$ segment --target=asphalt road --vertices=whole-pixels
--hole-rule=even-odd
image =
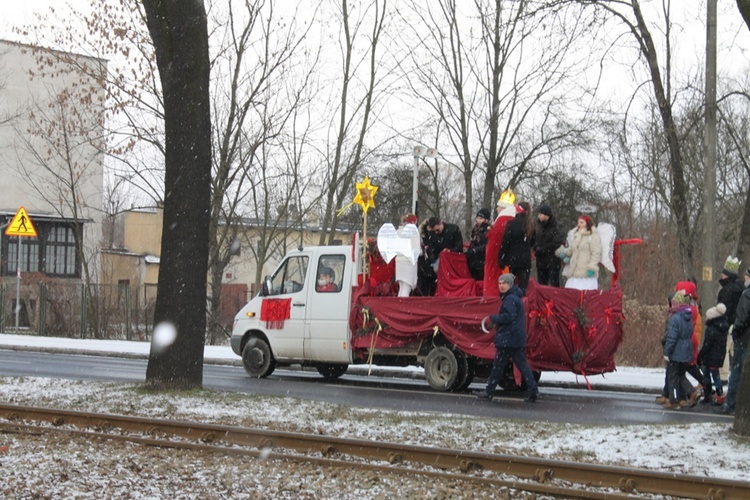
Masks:
[[[205,364],[203,386],[208,389],[240,393],[285,396],[344,405],[405,411],[555,422],[597,424],[663,424],[726,421],[732,417],[714,414],[710,407],[699,405],[693,409],[668,411],[655,404],[653,394],[609,391],[590,391],[583,389],[541,385],[541,399],[535,403],[524,403],[522,393],[498,392],[494,400],[490,402],[477,400],[469,391],[482,388],[479,383],[472,384],[468,391],[461,393],[443,393],[434,391],[422,380],[391,377],[378,377],[347,374],[337,380],[325,380],[315,372],[278,369],[267,379],[254,379],[247,376],[240,366]],[[147,360],[72,354],[0,350],[0,376],[35,377],[138,383],[145,381]]]

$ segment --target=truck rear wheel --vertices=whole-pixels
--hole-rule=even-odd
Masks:
[[[464,353],[459,351],[454,351],[454,355],[456,356],[458,367],[458,375],[451,390],[457,392],[465,390],[472,382],[475,376],[475,366],[472,360],[468,359]]]
[[[244,368],[247,374],[255,378],[263,378],[269,376],[274,370],[276,366],[276,362],[272,354],[270,347],[266,341],[257,337],[251,337],[244,347],[242,353],[242,357]]]
[[[326,379],[336,379],[342,376],[346,372],[348,368],[348,364],[328,364],[324,365],[320,365],[316,366],[317,371]]]
[[[441,391],[446,391],[450,390],[454,387],[459,373],[458,362],[454,352],[447,347],[441,346],[431,350],[427,356],[424,367],[425,377],[428,383],[433,389]]]

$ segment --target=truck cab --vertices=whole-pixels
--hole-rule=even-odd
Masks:
[[[342,375],[352,361],[350,342],[349,316],[353,287],[357,278],[357,260],[352,246],[302,247],[287,254],[274,273],[266,279],[260,293],[244,306],[235,318],[231,342],[232,350],[242,357],[246,372],[253,377],[265,377],[271,374],[277,365],[292,365],[315,366],[324,377],[336,378]]]

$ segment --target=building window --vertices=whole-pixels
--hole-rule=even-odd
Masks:
[[[76,278],[80,277],[80,257],[76,249],[74,227],[71,222],[59,222],[35,221],[34,224],[37,230],[38,238],[21,238],[21,263],[20,268],[22,272],[41,272],[51,276],[55,276]],[[18,238],[3,236],[3,253],[5,264],[2,268],[2,275],[12,275],[16,273],[18,258]]]

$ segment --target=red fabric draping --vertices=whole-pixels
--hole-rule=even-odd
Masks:
[[[615,371],[614,355],[622,340],[623,325],[622,292],[619,286],[608,290],[584,291],[543,286],[531,279],[525,301],[527,316],[527,329],[528,335],[527,356],[532,367],[537,370],[563,370],[585,375],[598,374]]]
[[[514,218],[513,216],[500,216],[495,221],[487,234],[487,244],[485,252],[485,261],[483,287],[483,295],[489,297],[494,297],[498,295],[497,279],[503,274],[503,270],[500,269],[497,264],[505,228],[508,222]]]
[[[369,263],[369,276],[370,294],[375,295],[393,295],[396,293],[394,289],[395,279],[395,266],[397,260],[393,259],[387,264],[379,253],[372,253],[368,255]]]
[[[291,298],[286,298],[274,299],[264,298],[261,305],[260,320],[265,322],[268,329],[279,329],[283,328],[285,320],[290,318],[291,306]]]
[[[617,240],[614,242],[613,259],[613,264],[615,268],[615,271],[612,276],[611,285],[612,287],[616,286],[619,280],[620,274],[620,265],[621,253],[620,246],[625,245],[634,244],[638,244],[642,243],[642,240],[637,238],[633,238],[635,239]]]
[[[598,374],[615,371],[614,355],[622,340],[622,291],[618,288],[602,291],[583,291],[542,286],[531,280],[525,302],[528,337],[527,358],[533,370],[570,371],[584,375]],[[494,356],[494,331],[485,334],[481,329],[482,319],[499,311],[500,299],[484,297],[369,297],[366,290],[357,290],[349,322],[353,333],[352,347],[359,356],[365,358],[370,348],[392,348],[418,341],[434,334],[436,326],[445,338],[466,353],[490,361]]]
[[[494,332],[484,333],[481,328],[482,318],[499,311],[499,298],[491,299],[476,297],[461,298],[451,297],[375,297],[361,294],[350,318],[350,325],[353,333],[352,346],[355,351],[360,350],[367,352],[372,345],[376,348],[388,348],[402,346],[433,335],[435,326],[451,342],[467,353],[481,358],[490,359],[494,358]],[[377,332],[378,323],[383,329]]]
[[[462,253],[448,252],[444,252],[440,254],[440,264],[438,268],[436,297],[473,297],[481,294],[477,294],[477,281],[472,278],[468,266],[466,255]]]

